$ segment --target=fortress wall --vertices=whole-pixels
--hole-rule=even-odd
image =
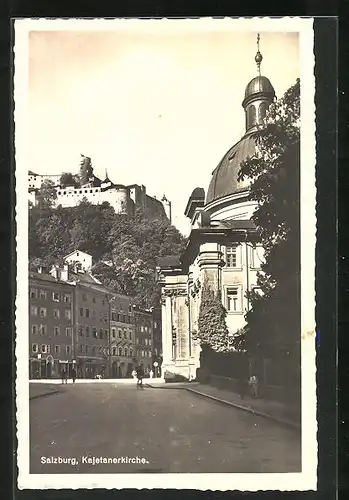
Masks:
[[[109,201],[110,205],[114,207],[115,212],[118,213],[128,214],[130,209],[130,200],[128,188],[124,188],[118,187],[119,188],[109,190],[102,193],[103,201]]]
[[[146,195],[146,201],[145,212],[147,216],[151,219],[162,218],[167,218],[163,205],[160,201],[150,196]]]

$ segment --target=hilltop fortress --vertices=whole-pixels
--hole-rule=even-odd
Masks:
[[[171,221],[171,203],[165,196],[160,200],[150,196],[146,192],[146,186],[134,184],[130,185],[115,184],[108,178],[107,171],[105,180],[100,179],[93,174],[93,169],[91,165],[91,159],[82,155],[81,167],[87,166],[91,174],[88,179],[88,182],[81,182],[80,186],[74,185],[61,184],[61,174],[56,175],[45,175],[37,174],[31,171],[28,172],[28,189],[29,199],[34,205],[37,204],[37,195],[38,191],[44,182],[51,181],[56,189],[57,197],[55,201],[55,206],[70,207],[76,206],[84,199],[93,204],[100,204],[108,201],[118,214],[126,214],[130,215],[134,214],[137,209],[141,210],[149,219],[163,218],[167,217]]]

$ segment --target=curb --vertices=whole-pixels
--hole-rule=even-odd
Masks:
[[[212,400],[217,402],[252,414],[275,422],[284,426],[292,428],[294,430],[301,431],[301,426],[291,421],[280,418],[257,410],[233,403],[229,401],[198,391],[192,388],[186,387],[173,387],[173,389],[180,389],[188,391],[198,395]],[[166,389],[169,387],[159,387],[148,385],[147,383],[148,387],[159,389]]]
[[[218,398],[214,396],[203,393],[194,389],[188,388],[183,388],[188,391],[215,401],[238,409],[267,419],[272,420],[276,422],[285,426],[290,427],[294,429],[299,431],[301,427],[297,424],[291,421],[280,418],[263,412],[234,403]]]

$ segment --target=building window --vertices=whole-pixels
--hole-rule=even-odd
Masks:
[[[72,346],[68,345],[66,347],[66,354],[70,354],[71,352],[71,347]]]
[[[30,292],[30,298],[37,298],[37,290],[35,289],[31,289]]]
[[[129,339],[132,340],[132,332],[130,329],[129,334]]]
[[[89,326],[86,326],[86,337],[89,337],[90,335]]]
[[[60,353],[60,346],[59,345],[55,345],[55,353],[58,354]]]
[[[80,325],[78,330],[79,332],[79,336],[83,336],[83,327],[81,326]]]
[[[40,317],[46,317],[46,314],[47,312],[46,308],[40,308]]]
[[[71,319],[71,311],[70,309],[66,309],[65,312],[65,318],[67,319]]]
[[[129,304],[129,308],[128,309],[131,314],[132,311],[132,306],[133,305]]]
[[[152,344],[152,340],[150,338],[149,340],[149,346],[153,345]]]
[[[56,320],[57,319],[60,317],[60,311],[56,309],[54,309],[53,312],[53,316]]]
[[[134,356],[133,355],[133,349],[134,348],[130,347],[129,354],[130,357]]]
[[[31,329],[31,333],[35,335],[38,332],[37,325],[32,325]]]
[[[40,335],[46,335],[47,331],[47,329],[46,325],[40,325]]]
[[[99,338],[102,339],[103,339],[103,330],[101,329],[99,329]]]
[[[237,250],[236,246],[231,246],[233,247],[227,247],[226,250],[226,266],[230,268],[236,268],[237,266]]]
[[[60,335],[60,327],[58,326],[54,326],[54,335],[56,336]]]
[[[251,268],[256,269],[260,269],[261,265],[264,261],[264,251],[263,247],[259,246],[258,246],[254,248],[251,248]]]
[[[71,301],[71,294],[69,293],[65,293],[64,296],[64,302],[66,303],[70,303]]]
[[[112,328],[112,337],[115,338],[116,336],[116,329],[114,328]]]
[[[38,344],[32,344],[32,351],[33,353],[37,353],[38,351]]]
[[[108,338],[108,330],[106,330],[104,331],[105,337],[107,340]]]
[[[227,292],[227,310],[230,312],[235,312],[240,310],[239,303],[239,292],[238,288],[228,288],[226,294]]]
[[[116,353],[116,347],[113,347],[112,350],[112,355],[114,355],[115,357]]]
[[[119,356],[123,356],[123,351],[122,347],[119,347]]]
[[[67,337],[71,336],[71,329],[72,328],[68,327],[66,329],[66,335]]]
[[[80,345],[80,352],[83,353],[85,352],[85,346],[84,345]]]
[[[121,338],[122,338],[122,332],[120,328],[118,331],[118,337]]]
[[[93,328],[93,337],[96,338],[98,337],[97,333],[97,329],[95,328]]]
[[[83,317],[83,312],[84,312],[83,308],[80,308],[80,316]]]
[[[157,329],[157,323],[158,322],[154,321],[154,329]]]
[[[128,350],[126,346],[125,349],[124,355],[127,357],[128,355]]]
[[[52,295],[53,301],[58,302],[60,301],[60,297],[58,292],[53,292]]]
[[[145,345],[148,345],[148,340],[149,339],[145,338]]]
[[[32,316],[36,316],[38,312],[38,308],[35,306],[31,306],[31,314]]]
[[[44,344],[42,344],[41,347],[41,352],[44,353],[48,353],[48,347],[50,347]]]
[[[86,308],[85,314],[87,319],[88,317],[89,319],[89,312],[90,312],[88,308]]]
[[[89,346],[87,345],[86,344],[85,349],[86,354],[90,353],[89,352]]]
[[[40,290],[40,299],[46,300],[47,298],[47,292],[44,290]]]
[[[124,339],[127,339],[127,332],[128,331],[124,330]]]

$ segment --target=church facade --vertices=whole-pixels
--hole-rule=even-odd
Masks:
[[[249,308],[246,292],[257,288],[257,274],[263,260],[263,249],[258,245],[257,232],[251,217],[256,207],[255,202],[249,200],[249,181],[238,181],[238,175],[241,163],[254,154],[256,147],[254,133],[262,123],[268,109],[275,98],[275,91],[269,79],[260,74],[261,55],[259,49],[255,58],[259,74],[248,83],[242,103],[246,119],[246,130],[242,139],[231,147],[214,170],[207,193],[200,186],[194,189],[187,203],[185,214],[191,221],[191,230],[186,249],[181,256],[164,259],[159,263],[159,280],[162,289],[163,376],[168,377],[179,375],[189,380],[196,378],[197,370],[200,366],[200,345],[197,339],[200,304],[203,286],[210,286],[215,292],[220,292],[223,304],[227,311],[226,321],[229,332],[227,343],[231,342],[232,337],[245,325],[245,314]]]

